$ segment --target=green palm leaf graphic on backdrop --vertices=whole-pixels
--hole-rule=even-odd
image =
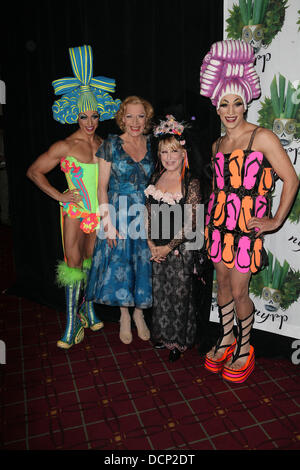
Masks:
[[[287,7],[288,0],[240,0],[238,4],[233,4],[232,10],[229,9],[229,16],[226,21],[227,25],[226,30],[228,38],[239,39],[242,37],[242,30],[245,25],[250,24],[263,24],[263,37],[262,44],[267,47],[281,30],[285,17],[285,11]]]
[[[300,295],[300,272],[292,270],[288,262],[285,260],[282,266],[269,250],[268,251],[268,257],[269,265],[258,273],[252,276],[249,291],[257,297],[261,297],[263,288],[268,287],[279,290],[282,294],[280,304],[281,309],[286,310],[290,305],[296,301]]]
[[[273,123],[276,118],[296,119],[296,127],[295,138],[300,139],[300,83],[295,89],[289,80],[286,87],[286,78],[281,74],[279,74],[278,83],[275,74],[270,86],[270,93],[271,97],[265,97],[264,101],[260,101],[261,108],[258,112],[258,121],[259,125],[266,128],[273,129]]]

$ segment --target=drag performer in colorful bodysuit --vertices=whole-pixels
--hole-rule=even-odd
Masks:
[[[263,233],[275,231],[282,225],[292,205],[298,186],[298,179],[289,158],[273,132],[245,121],[245,114],[248,103],[260,95],[259,79],[253,66],[254,54],[251,45],[239,40],[228,40],[215,43],[204,58],[200,74],[201,94],[210,98],[225,128],[225,134],[214,143],[212,149],[213,184],[205,224],[206,251],[215,265],[218,287],[218,299],[221,333],[216,345],[206,355],[205,367],[212,372],[221,372],[224,379],[234,382],[243,382],[254,369],[254,350],[250,343],[250,333],[254,322],[255,308],[248,294],[248,288],[251,275],[264,267],[266,263],[266,253],[263,247]],[[280,203],[275,216],[271,215],[271,193],[274,183],[274,172],[283,182]],[[238,333],[235,339],[233,328],[235,315]]]
[[[119,107],[120,100],[113,100],[109,94],[115,90],[115,80],[104,77],[93,77],[93,60],[91,46],[85,46],[69,48],[70,58],[74,77],[55,80],[52,84],[56,95],[63,95],[54,104],[52,108],[54,119],[64,124],[73,124],[77,122],[79,126],[77,130],[64,140],[56,142],[31,165],[27,172],[27,176],[42,190],[60,203],[62,236],[64,255],[64,261],[59,262],[57,270],[57,281],[59,285],[65,287],[66,297],[67,322],[63,337],[57,342],[57,346],[66,349],[82,341],[84,334],[84,328],[88,327],[95,331],[103,327],[103,323],[96,316],[92,302],[85,301],[84,292],[91,261],[99,218],[97,214],[98,203],[97,199],[98,169],[97,159],[95,154],[102,140],[96,133],[99,121],[113,118]],[[51,185],[45,175],[59,164],[66,177],[68,188],[63,194]],[[81,290],[83,294],[83,301],[78,312]]]

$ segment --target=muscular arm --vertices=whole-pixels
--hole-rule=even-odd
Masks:
[[[66,156],[68,152],[68,145],[63,141],[59,141],[54,144],[45,152],[38,157],[28,169],[26,174],[28,178],[36,184],[41,190],[54,199],[61,202],[78,202],[77,192],[69,192],[73,194],[73,198],[67,197],[66,193],[63,194],[50,184],[46,176],[45,175],[58,165],[62,157]]]
[[[257,134],[255,141],[255,147],[265,155],[275,172],[282,181],[283,183],[279,206],[273,219],[264,218],[260,219],[253,217],[250,219],[247,225],[249,229],[258,228],[257,236],[264,232],[269,232],[278,229],[284,222],[290,210],[299,186],[299,180],[292,164],[289,158],[276,135],[271,131],[267,129],[261,129]]]

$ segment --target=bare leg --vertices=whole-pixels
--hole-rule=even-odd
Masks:
[[[150,339],[150,332],[145,322],[143,314],[143,310],[136,307],[133,314],[133,318],[136,325],[138,331],[138,335],[142,340],[147,341]]]
[[[64,220],[64,228],[63,232],[64,236],[64,248],[66,260],[69,267],[74,267],[81,268],[83,263],[84,255],[84,239],[85,235],[80,228],[80,219],[73,219],[65,215]]]
[[[249,284],[251,276],[251,272],[245,273],[241,273],[234,268],[230,271],[230,279],[231,287],[236,308],[237,316],[241,319],[245,318],[252,312],[253,308],[253,303],[250,298],[248,293],[249,289]]]
[[[131,323],[131,319],[128,308],[126,307],[120,307],[121,312],[120,323],[120,331],[119,335],[121,340],[124,344],[129,344],[132,342]]]
[[[231,270],[224,265],[223,262],[222,262],[214,264],[214,265],[216,272],[216,277],[218,288],[218,304],[222,306],[228,304],[233,298],[230,279],[230,272]]]
[[[84,242],[83,251],[84,259],[87,259],[92,258],[93,254],[96,237],[96,233],[95,231],[89,234],[84,234]]]

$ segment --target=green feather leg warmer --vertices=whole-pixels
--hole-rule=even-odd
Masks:
[[[90,270],[92,262],[92,258],[86,258],[88,259],[84,259],[83,264],[83,270]]]
[[[59,261],[59,262],[56,269],[56,281],[59,287],[63,287],[68,285],[72,285],[76,283],[77,282],[82,281],[86,282],[86,273],[84,272],[79,268],[73,268],[68,266],[65,261]]]

